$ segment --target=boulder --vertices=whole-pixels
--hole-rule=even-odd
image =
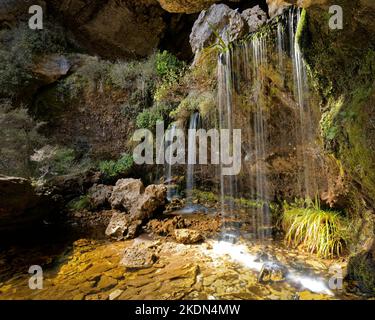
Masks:
[[[243,11],[241,15],[245,21],[246,21],[249,28],[248,30],[249,32],[253,32],[263,25],[267,22],[267,14],[258,6],[253,7],[253,8]]]
[[[247,31],[247,25],[241,15],[237,10],[233,10],[225,4],[214,4],[207,10],[202,11],[194,25],[190,37],[190,43],[194,53],[219,41],[218,36],[219,35],[225,43],[241,38]]]
[[[165,204],[166,194],[167,188],[163,185],[154,185],[148,186],[142,195],[139,191],[143,189],[143,185],[140,180],[130,179],[124,179],[127,180],[135,180],[133,181],[128,181],[133,185],[134,189],[127,189],[135,191],[131,197],[127,197],[126,207],[128,208],[127,213],[118,212],[114,213],[106,230],[106,235],[118,240],[135,238],[141,226],[153,216],[157,209]],[[124,180],[120,184],[125,185]],[[115,187],[112,193],[112,197],[116,187]],[[136,196],[137,192],[139,196]]]
[[[17,177],[11,177],[0,175],[0,233],[7,231],[12,231],[18,229],[22,229],[30,227],[35,223],[41,222],[46,215],[54,210],[54,208],[50,202],[50,198],[45,195],[37,193],[29,180]]]
[[[163,9],[169,12],[174,13],[188,13],[186,14],[196,13],[208,8],[211,5],[216,2],[218,2],[218,0],[158,0]]]
[[[142,181],[138,179],[134,179],[130,178],[131,179],[122,179],[118,180],[116,184],[113,188],[112,193],[109,199],[109,201],[113,209],[116,209],[129,211],[133,205],[138,199],[144,191],[144,187]]]
[[[53,15],[61,18],[82,44],[91,52],[105,57],[118,59],[120,57],[126,58],[145,57],[152,53],[158,47],[167,25],[164,19],[165,12],[156,0],[135,0],[119,1],[115,0],[103,1],[99,0],[87,1],[55,0],[49,0],[48,5]]]
[[[184,244],[193,244],[199,242],[203,240],[203,237],[198,231],[189,229],[176,229],[174,232],[174,236],[177,242]]]
[[[273,262],[267,262],[262,265],[262,267],[258,276],[258,281],[259,283],[280,282],[285,281],[286,277],[288,273],[288,269],[284,266],[279,263]]]
[[[357,254],[352,256],[349,260],[347,270],[347,274],[346,279],[356,281],[363,292],[373,295],[375,295],[375,238],[371,237],[364,246],[362,250]]]
[[[117,240],[130,239],[135,238],[142,224],[142,221],[133,219],[131,216],[125,213],[116,211],[114,212],[108,225],[105,232],[106,235]]]
[[[67,202],[87,192],[87,190],[100,180],[100,173],[92,170],[88,170],[86,171],[60,176],[52,177],[54,178],[49,179],[44,188],[49,190],[48,192],[54,195],[58,195],[62,197]]]
[[[39,79],[43,81],[43,83],[48,84],[53,83],[59,79],[63,76],[67,75],[71,67],[71,65],[67,58],[64,56],[56,54],[47,55],[43,56],[36,61],[33,65],[32,72],[37,75]]]
[[[148,268],[152,267],[154,263],[158,260],[158,249],[156,245],[143,242],[138,242],[140,243],[136,243],[131,247],[126,249],[123,257],[120,263],[121,265],[131,269],[137,269]]]
[[[109,186],[100,184],[96,184],[88,190],[88,196],[92,205],[93,208],[96,209],[104,207],[108,204],[109,204],[109,200],[111,196],[113,188],[113,186]]]
[[[268,7],[268,13],[271,19],[272,18],[281,14],[287,7],[291,6],[290,0],[289,2],[282,0],[266,0]]]

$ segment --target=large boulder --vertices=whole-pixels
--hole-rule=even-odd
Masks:
[[[190,229],[176,229],[174,233],[174,236],[177,242],[184,244],[194,244],[199,242],[203,240],[203,237],[200,232]]]
[[[69,72],[71,65],[68,59],[64,56],[57,54],[53,54],[49,55],[46,55],[39,58],[33,63],[32,70],[35,75],[46,84],[51,84],[58,80]]]
[[[29,180],[17,177],[11,177],[0,175],[0,233],[7,231],[11,231],[31,227],[34,223],[41,222],[44,217],[53,210],[48,197],[37,193]]]
[[[209,46],[219,41],[218,37],[222,38],[223,41],[227,43],[238,39],[246,33],[246,25],[241,15],[237,10],[233,10],[225,4],[214,4],[207,10],[202,11],[194,25],[190,37],[190,42],[193,52],[197,52],[204,48]]]
[[[140,269],[152,267],[152,266],[158,259],[158,254],[159,250],[157,245],[155,243],[137,242],[130,247],[126,249],[123,257],[120,263],[123,266],[130,269]]]
[[[290,0],[289,2],[282,0],[266,0],[268,7],[268,13],[271,18],[280,14],[288,7],[291,5]]]
[[[164,9],[169,12],[176,13],[188,13],[186,14],[196,13],[208,8],[208,7],[216,2],[218,2],[218,0],[158,0],[158,1],[162,7]]]
[[[54,15],[62,18],[80,41],[92,52],[108,58],[116,58],[123,57],[127,58],[144,57],[152,53],[157,48],[164,33],[167,25],[164,19],[165,12],[156,0],[135,0],[119,1],[115,0],[103,1],[98,0],[90,1],[52,0],[47,3]]]
[[[221,40],[226,44],[239,39],[248,33],[255,31],[267,21],[267,14],[258,6],[246,10],[241,13],[237,10],[233,10],[228,6],[224,4],[213,4],[208,10],[202,11],[194,25],[190,37],[190,42],[193,52],[197,52],[204,48],[214,44]]]
[[[98,172],[91,170],[87,170],[78,173],[74,173],[66,175],[60,176],[56,176],[48,180],[48,181],[44,187],[51,194],[60,196],[67,202],[81,195],[86,193],[88,189],[92,187],[96,183],[98,183],[100,179],[100,175]]]
[[[347,280],[352,280],[357,282],[361,290],[365,292],[370,294],[375,295],[375,238],[372,238],[367,241],[362,251],[357,254],[352,256],[349,260],[347,270]]]
[[[154,185],[148,186],[142,194],[140,193],[136,196],[137,192],[142,190],[143,186],[136,182],[138,180],[132,179],[124,179],[127,180],[136,180],[134,181],[129,181],[129,185],[133,185],[134,189],[128,189],[134,191],[131,195],[121,198],[127,200],[124,202],[120,202],[126,204],[127,212],[116,212],[113,216],[106,230],[106,235],[118,240],[136,238],[141,226],[147,222],[154,214],[157,210],[165,204],[167,189],[164,185]],[[112,198],[115,191],[115,187],[111,197]],[[123,180],[120,184],[126,184]]]
[[[259,6],[255,6],[255,7],[243,11],[241,15],[243,18],[247,23],[249,29],[248,30],[249,32],[253,32],[263,25],[267,22],[267,15]]]
[[[92,208],[96,209],[104,207],[108,204],[109,204],[109,200],[111,196],[113,190],[113,186],[104,185],[100,184],[96,184],[88,190],[88,197],[89,197]]]
[[[144,191],[144,187],[142,181],[138,179],[134,179],[130,178],[131,179],[122,179],[118,180],[116,184],[113,188],[111,196],[109,199],[109,201],[113,209],[126,210],[128,211],[138,199]]]

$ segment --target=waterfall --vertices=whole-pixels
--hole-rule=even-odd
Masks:
[[[218,64],[218,96],[219,126],[220,130],[227,129],[232,133],[233,123],[232,124],[233,116],[233,96],[232,98],[233,86],[232,53],[229,49],[219,55]],[[223,219],[234,216],[235,177],[231,176],[224,176],[222,173],[223,169],[223,165],[221,162],[220,169],[220,188],[221,212]],[[228,224],[224,224],[223,231],[224,238],[234,242],[238,235],[236,230],[235,230]]]
[[[188,135],[188,162],[187,167],[186,190],[186,196],[187,206],[192,205],[192,198],[194,186],[194,170],[196,163],[196,138],[195,140],[196,134],[196,129],[200,128],[201,118],[199,113],[197,111],[191,115],[190,119]]]
[[[300,122],[298,127],[297,125],[297,136],[299,141],[297,148],[299,157],[302,161],[303,167],[303,175],[300,180],[302,194],[304,194],[306,198],[313,198],[316,194],[318,189],[316,180],[314,177],[314,162],[312,158],[312,152],[314,140],[314,135],[312,123],[312,112],[309,103],[309,88],[307,78],[307,72],[305,63],[303,59],[297,37],[297,33],[298,27],[301,21],[301,8],[290,8],[287,18],[287,21],[289,33],[290,49],[290,55],[292,60],[293,70],[294,94],[299,110],[299,116]]]
[[[165,182],[167,185],[167,197],[168,201],[170,201],[177,196],[177,192],[176,188],[175,181],[173,181],[172,160],[173,156],[173,150],[171,147],[169,154],[167,154],[168,159],[167,160],[165,166]],[[176,135],[176,130],[177,126],[173,123],[171,126],[170,131],[170,139],[167,140],[169,140]],[[166,140],[165,144],[165,148],[167,151],[167,149],[173,142],[174,141],[170,141],[168,144]]]
[[[264,239],[269,236],[270,224],[270,215],[268,201],[269,198],[268,193],[267,168],[266,163],[267,126],[266,119],[264,112],[265,107],[262,98],[264,94],[264,73],[263,69],[267,67],[267,49],[265,37],[253,37],[250,44],[253,52],[253,77],[252,81],[254,98],[256,107],[253,126],[255,144],[254,149],[256,177],[256,191],[255,198],[259,204],[257,208],[257,216],[258,220],[257,225],[257,237],[260,239]]]

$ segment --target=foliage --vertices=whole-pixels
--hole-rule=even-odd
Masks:
[[[178,80],[182,73],[186,67],[185,63],[179,60],[173,55],[167,51],[158,52],[156,56],[156,68],[157,74],[162,80],[170,83]]]
[[[15,109],[8,101],[0,102],[0,134],[1,138],[0,149],[1,156],[0,163],[0,172],[7,175],[15,175],[24,177],[28,177],[32,176],[34,168],[30,158],[34,151],[34,149],[39,147],[44,143],[45,139],[38,131],[43,124],[33,120],[25,108]]]
[[[125,62],[119,61],[111,65],[109,72],[109,80],[111,84],[120,89],[128,89],[133,87],[134,83],[142,83],[145,87],[149,87],[153,82],[156,76],[155,65],[155,55],[151,55],[148,59],[141,61],[137,61]]]
[[[90,199],[87,195],[74,199],[68,204],[68,208],[75,211],[88,210],[90,210],[92,206]]]
[[[134,164],[132,156],[127,154],[123,154],[121,158],[119,160],[115,161],[111,160],[107,161],[101,161],[99,164],[99,168],[101,173],[103,174],[104,178],[110,179],[122,175],[126,174],[130,171]]]
[[[171,107],[164,105],[158,105],[146,110],[145,110],[137,116],[136,124],[138,128],[148,129],[152,131],[154,131],[157,122],[160,121],[164,121],[162,120],[169,122],[169,115],[171,111]]]
[[[45,145],[41,148],[35,151],[33,155],[29,158],[34,162],[35,171],[34,176],[40,179],[48,178],[52,176],[64,175],[76,172],[79,172],[85,169],[91,165],[90,161],[85,158],[78,161],[77,153],[74,149],[66,147],[60,146]]]
[[[159,78],[158,84],[155,91],[154,98],[155,101],[169,104],[178,102],[179,98],[176,98],[176,95],[179,96],[181,81],[186,71],[186,64],[180,61],[174,56],[166,51],[164,51],[161,53],[159,52],[156,57],[156,66],[157,74]]]
[[[300,245],[305,249],[323,258],[330,258],[341,255],[348,238],[348,223],[338,212],[322,210],[317,200],[314,204],[310,200],[305,202],[303,206],[301,201],[293,205],[284,204],[284,211],[282,221],[283,228],[286,232],[285,238],[288,245],[296,247]]]
[[[43,30],[36,32],[28,27],[26,23],[22,23],[16,28],[0,33],[0,95],[9,98],[21,93],[22,89],[28,86],[33,76],[30,70],[31,63],[35,57],[41,54],[60,53],[67,51],[72,45],[61,27],[47,22]]]

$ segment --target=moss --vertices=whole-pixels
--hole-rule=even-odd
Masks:
[[[83,196],[82,196],[73,200],[68,204],[68,208],[71,210],[78,211],[85,210],[89,210],[93,207],[92,206],[90,199],[87,195]]]
[[[348,265],[348,274],[347,278],[358,282],[360,286],[361,290],[372,295],[375,295],[375,262],[374,258],[370,252],[362,252],[357,255],[350,258]]]

